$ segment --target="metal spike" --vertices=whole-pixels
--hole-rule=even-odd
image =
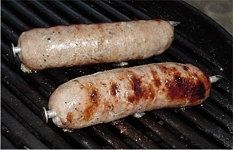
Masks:
[[[180,22],[176,21],[169,21],[169,22],[172,26],[176,26],[180,24]]]
[[[21,50],[21,48],[17,46],[15,48],[14,45],[15,44],[11,43],[12,47],[12,49],[14,57],[16,57],[16,53],[17,55]]]
[[[43,107],[44,111],[44,115],[46,123],[48,123],[48,119],[51,118],[53,118],[57,116],[55,111],[51,110],[48,110],[48,111],[44,108],[46,107]]]
[[[224,77],[220,75],[213,75],[215,76],[210,76],[209,79],[211,83],[214,83],[218,81]]]

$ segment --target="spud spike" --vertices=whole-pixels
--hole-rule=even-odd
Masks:
[[[176,26],[180,24],[180,22],[178,21],[169,21],[169,22],[172,26]]]
[[[14,57],[16,57],[16,53],[17,55],[21,50],[21,48],[17,46],[15,47],[13,43],[10,45],[12,45],[12,49]]]
[[[46,110],[45,106],[44,108],[43,106],[44,114],[44,115],[46,123],[48,123],[48,119],[51,118],[53,118],[57,116],[55,111],[51,110]]]
[[[224,77],[220,75],[213,75],[215,76],[210,76],[209,79],[211,83],[214,83],[222,79]]]

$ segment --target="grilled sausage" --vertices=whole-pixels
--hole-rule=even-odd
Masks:
[[[45,112],[48,118],[52,118],[53,122],[59,127],[66,129],[77,129],[86,127],[97,124],[110,122],[134,114],[162,108],[172,108],[198,105],[209,97],[211,85],[210,81],[216,81],[216,78],[211,79],[202,71],[193,65],[168,62],[166,63],[161,63],[144,65],[128,68],[121,68],[110,70],[76,78],[69,81],[59,86],[50,97],[48,106],[50,110]]]
[[[14,54],[18,53],[24,67],[30,72],[30,70],[40,70],[48,68],[52,68],[76,66],[98,63],[120,62],[130,60],[139,59],[143,59],[163,53],[171,44],[174,38],[174,28],[169,21],[157,20],[140,20],[136,21],[120,22],[110,23],[90,24],[88,25],[84,24],[65,26],[58,26],[46,28],[40,28],[32,29],[21,34],[18,40],[18,46],[14,47],[12,44]]]

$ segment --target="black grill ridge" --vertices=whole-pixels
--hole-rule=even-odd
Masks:
[[[228,54],[232,48],[232,36],[210,19],[184,2],[180,1],[169,1],[165,2],[155,1],[151,2],[123,1],[13,1],[2,1],[2,14],[1,27],[2,31],[1,48],[1,82],[1,111],[2,115],[1,130],[1,148],[62,148],[66,149],[75,148],[233,148],[232,141],[233,128],[232,113],[233,113],[232,96],[232,54]],[[202,104],[198,106],[188,108],[168,109],[157,110],[149,112],[141,118],[136,119],[131,116],[112,123],[93,126],[71,132],[63,132],[63,130],[55,126],[51,121],[47,124],[43,121],[43,111],[42,107],[47,107],[48,100],[51,93],[61,84],[71,79],[76,77],[93,73],[99,71],[117,68],[111,64],[104,64],[88,65],[80,67],[53,69],[46,70],[31,74],[25,74],[19,69],[20,63],[19,58],[14,58],[11,49],[11,43],[17,44],[18,37],[22,32],[31,28],[44,27],[48,27],[54,25],[65,25],[77,23],[90,23],[107,22],[137,19],[148,19],[155,18],[177,20],[182,23],[176,27],[175,34],[175,40],[169,49],[162,55],[143,60],[130,61],[128,66],[133,66],[155,62],[170,61],[174,61],[186,63],[191,63],[199,67],[209,75],[219,74],[225,77],[221,82],[213,84],[211,91],[211,96]],[[211,37],[210,31],[215,33],[217,38]],[[187,19],[189,15],[199,21]],[[217,42],[223,44],[218,46]]]

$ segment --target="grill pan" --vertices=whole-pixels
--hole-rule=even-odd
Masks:
[[[1,48],[1,148],[57,148],[61,149],[82,148],[212,148],[233,148],[232,140],[233,128],[232,115],[233,111],[232,98],[232,36],[219,25],[204,14],[183,1],[73,1],[1,1],[1,27],[2,31]],[[222,75],[224,78],[219,82],[212,85],[211,94],[209,98],[200,106],[172,109],[164,109],[151,111],[141,118],[137,119],[130,116],[113,123],[102,124],[89,127],[71,132],[65,132],[53,124],[51,120],[46,124],[42,118],[43,107],[47,107],[49,96],[59,85],[73,78],[94,73],[100,71],[112,69],[117,67],[110,63],[106,64],[99,64],[68,68],[49,69],[30,74],[23,73],[20,69],[20,62],[18,58],[14,58],[11,48],[11,43],[17,44],[18,37],[24,31],[38,27],[47,27],[57,25],[67,25],[71,24],[109,22],[146,19],[152,18],[179,21],[179,25],[175,27],[175,39],[172,45],[164,54],[143,60],[130,61],[127,67],[159,62],[171,61],[185,63],[190,63],[198,67],[204,71],[209,75]]]

